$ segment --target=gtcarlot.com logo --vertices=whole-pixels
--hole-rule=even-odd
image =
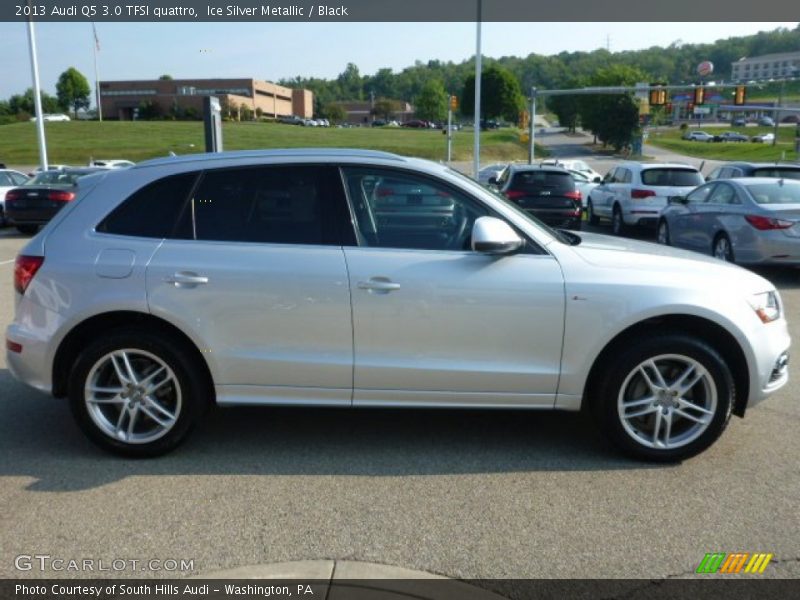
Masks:
[[[774,555],[770,553],[756,553],[752,554],[748,553],[707,553],[697,568],[695,573],[702,574],[738,574],[742,573],[757,574],[763,573]]]
[[[49,571],[62,572],[121,572],[156,571],[181,572],[194,570],[194,559],[126,559],[68,558],[58,557],[42,554],[20,555],[15,557],[14,564],[15,569],[19,571],[36,571],[45,572]]]

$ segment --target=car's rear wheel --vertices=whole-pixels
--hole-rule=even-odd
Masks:
[[[587,203],[587,218],[588,224],[595,226],[599,224],[599,217],[595,214],[592,202],[590,198]]]
[[[716,237],[712,246],[712,255],[721,260],[732,263],[735,262],[735,259],[732,246],[728,237],[726,234],[722,233]]]
[[[134,457],[149,457],[161,455],[173,449],[183,440],[198,420],[207,404],[207,392],[202,385],[203,378],[189,375],[197,372],[188,349],[168,336],[126,330],[113,332],[91,343],[78,357],[71,371],[68,394],[72,411],[81,429],[97,445],[114,453]]]
[[[39,229],[39,225],[25,224],[19,224],[21,225],[16,225],[16,229],[21,233],[25,235],[33,235],[37,233]]]
[[[592,402],[593,408],[603,430],[613,443],[628,454],[641,459],[666,462],[683,460],[701,452],[710,446],[723,432],[729,420],[734,398],[733,380],[728,366],[716,350],[703,341],[688,334],[663,332],[636,341],[604,365]]]
[[[615,235],[624,235],[626,228],[621,209],[619,205],[615,205],[613,209],[612,216],[612,233]]]
[[[669,226],[665,219],[659,221],[657,232],[657,243],[664,245],[671,245]]]

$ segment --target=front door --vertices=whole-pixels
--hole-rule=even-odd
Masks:
[[[354,405],[388,405],[553,406],[558,383],[564,320],[564,282],[557,260],[532,244],[524,251],[512,256],[490,256],[470,250],[471,227],[476,218],[489,214],[489,210],[475,199],[441,181],[399,171],[356,166],[343,169],[359,232],[359,247],[345,247],[353,307],[354,357]]]

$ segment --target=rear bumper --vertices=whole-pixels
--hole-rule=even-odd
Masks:
[[[29,209],[21,209],[7,206],[6,216],[9,222],[13,224],[35,224],[40,225],[50,221],[60,209],[45,208]]]

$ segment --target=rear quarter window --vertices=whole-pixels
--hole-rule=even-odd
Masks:
[[[132,194],[108,215],[96,228],[98,232],[139,237],[158,238],[170,237],[176,225],[178,218],[197,177],[198,173],[187,173],[163,178],[147,185]]]
[[[753,170],[753,177],[763,177],[780,178],[800,180],[800,169],[782,168],[776,168],[761,168]]]
[[[650,186],[657,187],[661,186],[665,187],[674,186],[696,186],[701,185],[704,181],[703,177],[698,171],[691,169],[665,168],[644,169],[641,173],[642,184]]]

